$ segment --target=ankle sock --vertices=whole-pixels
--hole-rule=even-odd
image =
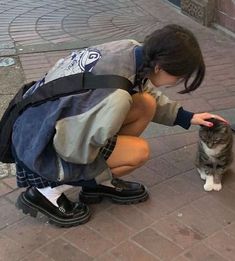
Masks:
[[[38,188],[36,189],[44,196],[54,205],[57,207],[58,207],[57,200],[61,195],[64,192],[69,189],[73,187],[74,186],[66,185],[61,185],[61,186],[50,188],[52,187]]]

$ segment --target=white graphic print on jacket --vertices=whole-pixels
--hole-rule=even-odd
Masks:
[[[43,78],[38,81],[25,93],[24,98],[31,94],[38,88],[44,84],[51,81],[65,76],[72,75],[77,73],[86,72],[91,72],[93,68],[101,57],[100,51],[96,49],[91,48],[87,48],[79,51],[73,51],[70,55],[65,58],[60,59],[48,73]]]

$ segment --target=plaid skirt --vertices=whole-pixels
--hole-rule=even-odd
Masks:
[[[54,187],[59,186],[63,184],[66,184],[74,186],[82,186],[84,180],[80,180],[71,182],[62,183],[64,182],[56,182],[50,181],[33,172],[26,167],[21,165],[16,158],[16,174],[17,186],[20,187],[27,187],[31,186],[39,188],[44,188],[50,186],[50,187]],[[117,135],[116,135],[111,138],[110,138],[105,146],[100,149],[100,152],[103,156],[106,161],[109,158],[115,147],[117,139]]]

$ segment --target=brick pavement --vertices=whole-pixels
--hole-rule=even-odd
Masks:
[[[106,201],[92,207],[93,215],[90,222],[82,226],[69,229],[59,229],[48,224],[45,218],[41,215],[36,219],[24,215],[15,208],[14,203],[21,190],[16,187],[13,166],[0,164],[0,208],[0,260],[6,261],[27,260],[117,260],[133,260],[137,261],[166,260],[184,261],[189,260],[211,260],[216,261],[235,260],[235,177],[232,171],[235,166],[235,162],[224,181],[223,191],[207,193],[203,191],[203,183],[196,172],[193,162],[197,139],[197,128],[193,127],[187,132],[178,127],[171,128],[153,124],[142,135],[149,140],[152,151],[151,160],[144,166],[126,178],[143,182],[149,189],[151,197],[147,202],[132,206],[118,206]],[[187,17],[180,14],[178,10],[159,0],[139,0],[119,1],[108,0],[72,1],[52,0],[32,1],[26,0],[12,1],[0,0],[0,55],[13,55],[17,64],[8,68],[0,68],[0,97],[1,113],[20,84],[41,77],[57,59],[68,54],[69,50],[105,41],[132,37],[141,41],[147,33],[168,23],[177,23],[185,25],[195,32],[202,47],[207,67],[207,76],[201,88],[189,95],[178,95],[175,88],[164,90],[168,96],[181,102],[187,109],[195,111],[212,111],[220,114],[235,123],[235,77],[234,73],[235,63],[235,41],[216,31],[203,27]],[[76,200],[78,191],[72,190],[67,193],[71,199]]]

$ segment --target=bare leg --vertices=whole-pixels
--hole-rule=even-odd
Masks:
[[[152,119],[155,113],[156,109],[156,102],[154,98],[150,95],[146,93],[138,94],[133,95],[133,103],[128,115],[121,128],[118,136],[116,145],[114,150],[109,158],[107,162],[112,172],[116,176],[122,176],[129,173],[135,169],[143,165],[149,158],[149,147],[147,143],[144,139],[138,137],[144,130]]]

